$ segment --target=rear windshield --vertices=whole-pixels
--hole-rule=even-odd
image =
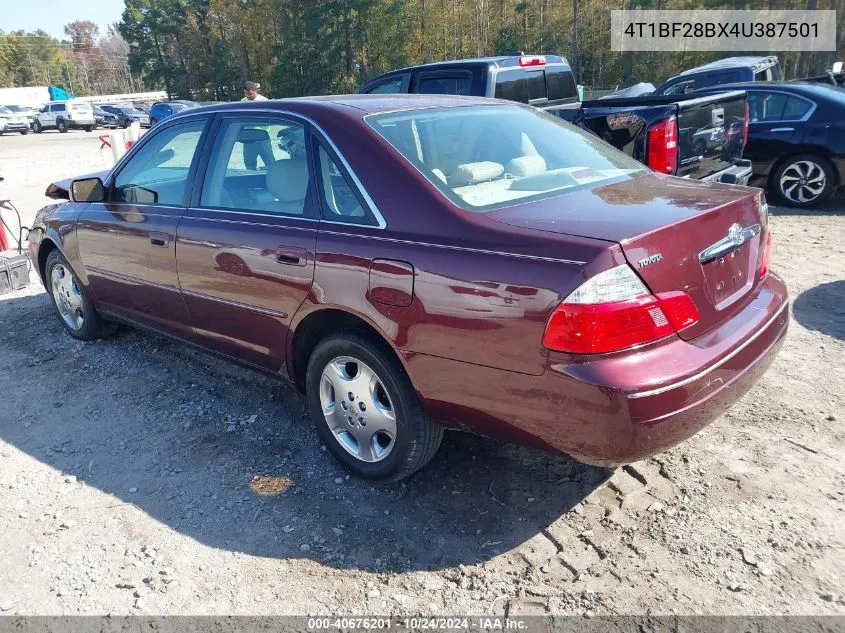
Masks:
[[[70,104],[70,109],[73,110],[84,111],[88,111],[92,109],[91,105],[87,103],[83,102],[75,102]]]
[[[577,88],[573,73],[565,66],[559,65],[539,69],[533,68],[526,69],[522,68],[503,69],[496,72],[495,80],[494,97],[522,103],[531,103],[543,100],[555,101],[566,99],[574,99],[577,95]]]
[[[367,116],[366,121],[435,186],[459,207],[474,212],[511,206],[527,201],[558,196],[574,190],[596,187],[632,178],[648,171],[644,166],[606,144],[594,136],[537,109],[520,106],[469,106],[410,111]]]

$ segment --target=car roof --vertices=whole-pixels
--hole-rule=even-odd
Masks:
[[[728,90],[747,90],[786,89],[798,93],[817,93],[821,91],[823,94],[826,89],[835,88],[835,86],[810,82],[777,80],[773,81],[757,81],[735,82],[704,87],[693,92],[717,91]]]
[[[190,111],[191,114],[203,111],[211,112],[254,109],[267,110],[299,110],[301,106],[315,107],[328,110],[342,108],[353,108],[361,111],[364,115],[391,112],[450,107],[461,107],[477,105],[515,105],[514,103],[482,97],[447,95],[405,94],[350,94],[344,95],[320,96],[258,101],[241,101],[205,106]],[[189,113],[180,113],[181,116]]]
[[[504,55],[475,58],[467,58],[441,61],[405,67],[387,72],[373,77],[367,83],[375,79],[417,70],[431,70],[475,67],[498,68],[523,68],[519,64],[520,57],[526,56],[530,57],[540,55]],[[559,64],[568,65],[567,58],[557,55],[543,54],[546,60],[546,65]],[[528,70],[537,69],[541,67],[524,67]]]
[[[778,62],[778,58],[774,56],[735,56],[721,59],[690,69],[678,73],[677,77],[707,71],[743,67],[753,68],[761,66],[773,65]]]

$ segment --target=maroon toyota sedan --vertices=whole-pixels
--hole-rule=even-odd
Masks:
[[[118,322],[152,330],[286,380],[304,391],[318,434],[338,460],[359,476],[386,482],[408,476],[431,460],[447,427],[566,453],[590,464],[611,465],[642,459],[692,436],[740,397],[768,367],[788,327],[788,297],[783,281],[769,270],[770,246],[766,203],[760,190],[657,175],[595,137],[535,109],[503,101],[443,96],[360,95],[228,104],[185,111],[150,130],[110,172],[51,185],[47,195],[70,200],[41,210],[30,243],[31,256],[67,332],[84,341],[105,335]]]

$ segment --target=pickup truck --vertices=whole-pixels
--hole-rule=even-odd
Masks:
[[[511,100],[537,107],[591,132],[641,162],[662,173],[697,179],[745,185],[751,175],[751,162],[741,158],[747,131],[747,106],[744,92],[736,91],[704,96],[699,95],[663,97],[605,98],[600,100],[579,102],[575,77],[567,60],[559,55],[518,55],[447,61],[399,69],[375,77],[362,86],[358,93],[381,94],[400,93],[445,94],[492,97]]]
[[[702,88],[731,83],[753,81],[779,81],[782,77],[779,61],[776,56],[758,57],[742,56],[721,59],[701,66],[686,70],[668,79],[655,89],[654,95],[678,95],[688,93]]]

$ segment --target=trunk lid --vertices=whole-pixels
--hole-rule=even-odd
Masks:
[[[649,174],[642,177],[514,207],[489,212],[488,217],[506,224],[538,230],[602,239],[619,243],[629,263],[653,293],[684,291],[692,298],[699,312],[699,322],[679,333],[687,341],[726,321],[753,297],[759,282],[758,271],[767,230],[760,208],[762,195],[760,191],[744,187],[715,184]]]

